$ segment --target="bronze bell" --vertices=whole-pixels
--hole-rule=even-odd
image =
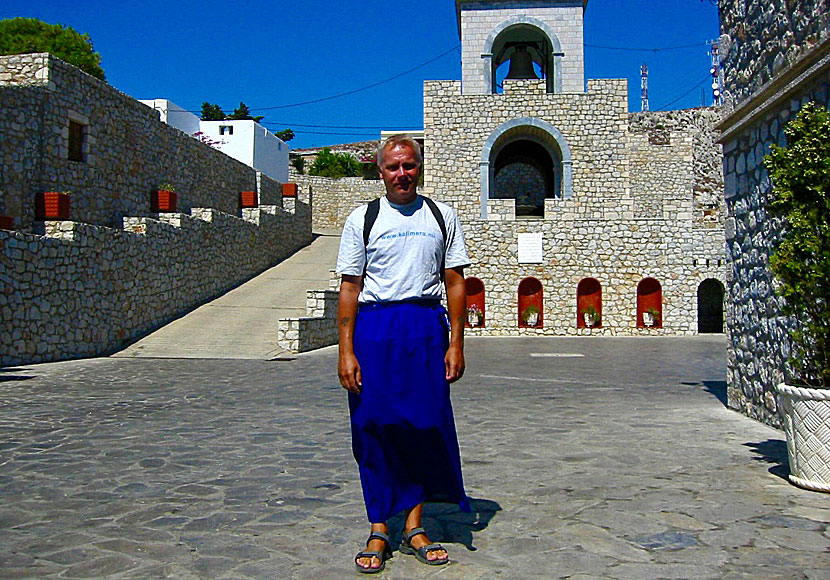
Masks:
[[[509,69],[505,79],[540,79],[536,73],[533,64],[532,56],[527,51],[526,46],[522,45],[517,45],[511,56]]]

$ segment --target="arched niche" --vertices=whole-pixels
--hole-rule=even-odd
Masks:
[[[578,283],[577,290],[577,328],[597,328],[602,326],[602,291],[600,282],[594,278],[585,278]],[[593,318],[593,324],[589,325],[586,321],[586,312],[589,318]]]
[[[521,327],[543,327],[543,290],[541,282],[537,279],[533,277],[527,277],[520,282],[518,289],[518,325]]]
[[[479,278],[473,277],[467,277],[465,281],[466,291],[467,321],[467,327],[483,327],[486,323],[485,298],[485,288],[483,283]]]
[[[647,277],[640,281],[637,287],[637,328],[643,328],[647,327],[656,328],[662,328],[663,324],[662,299],[662,289],[660,284],[655,278]],[[648,318],[647,314],[651,314],[654,320],[652,325],[646,324]]]
[[[716,279],[711,278],[703,281],[698,287],[697,293],[698,317],[698,333],[722,333],[724,329],[724,288],[721,282]]]
[[[485,42],[481,57],[485,84],[491,94],[497,93],[498,72],[502,65],[509,62],[519,45],[524,46],[531,56],[538,74],[546,80],[546,93],[557,93],[562,91],[562,60],[563,54],[558,36],[548,24],[538,19],[524,15],[516,15],[501,22],[492,30]]]
[[[522,117],[504,123],[494,130],[485,142],[481,157],[481,218],[487,219],[487,200],[492,199],[516,198],[517,217],[543,216],[545,199],[571,197],[573,193],[572,178],[572,161],[570,147],[561,132],[555,127],[543,120],[531,117]]]

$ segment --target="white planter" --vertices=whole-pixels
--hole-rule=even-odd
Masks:
[[[655,326],[655,319],[653,315],[651,313],[647,312],[643,312],[642,317],[643,315],[643,320],[644,326],[651,327]]]
[[[583,313],[583,317],[584,323],[586,327],[593,327],[595,322],[594,317],[587,313]]]
[[[790,386],[782,383],[775,387],[779,395],[779,406],[786,434],[790,471],[789,479],[798,486],[815,491],[830,492],[830,390]]]
[[[538,320],[538,313],[532,313],[527,316],[527,319],[526,324],[529,326],[533,327],[537,326]]]

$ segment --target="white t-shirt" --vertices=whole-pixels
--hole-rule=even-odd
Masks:
[[[438,221],[420,195],[409,205],[391,204],[384,195],[380,200],[379,214],[370,232],[368,246],[364,249],[363,230],[367,205],[357,208],[348,216],[342,233],[336,269],[338,274],[358,276],[365,274],[363,288],[358,299],[361,303],[383,302],[418,299],[440,299],[442,295],[440,269],[443,238]],[[452,208],[440,202],[435,202],[446,222],[447,244],[445,255],[445,268],[463,267],[470,264],[460,223]]]

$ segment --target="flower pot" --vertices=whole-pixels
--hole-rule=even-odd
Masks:
[[[282,186],[282,197],[297,197],[298,187],[296,183],[283,183]]]
[[[650,312],[643,312],[642,316],[643,318],[643,322],[644,326],[649,327],[653,327],[657,324],[655,318]]]
[[[590,328],[594,326],[595,322],[594,316],[588,313],[583,313],[583,317],[584,323],[586,327]]]
[[[806,489],[825,492],[830,492],[830,390],[791,386],[783,383],[777,386],[779,408],[786,433],[791,482]]]
[[[240,194],[240,206],[243,208],[256,208],[258,205],[257,194],[253,191],[242,191]]]
[[[10,216],[0,215],[0,229],[7,230],[12,230],[13,228],[14,218]]]
[[[61,192],[43,192],[36,195],[36,218],[39,220],[68,220],[70,212],[70,199],[69,194]]]
[[[175,212],[177,204],[177,195],[175,192],[166,190],[159,190],[153,193],[151,203],[152,211],[157,213],[164,212]]]
[[[538,325],[539,316],[538,313],[533,313],[528,315],[526,321],[526,325],[530,327],[534,327]]]

